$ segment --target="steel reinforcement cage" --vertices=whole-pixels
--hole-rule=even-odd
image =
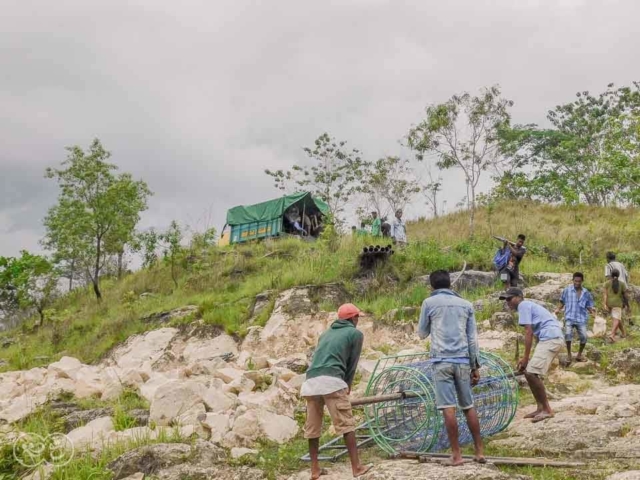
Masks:
[[[434,364],[427,353],[384,357],[378,361],[369,381],[366,391],[366,397],[411,392],[413,396],[367,405],[364,410],[370,433],[377,445],[390,455],[405,451],[420,452],[437,452],[450,447],[441,413],[436,408],[434,384]],[[519,399],[518,383],[510,366],[498,356],[487,352],[480,352],[480,383],[473,388],[474,405],[477,412],[483,437],[491,436],[507,428],[515,415]],[[472,443],[472,438],[462,411],[457,409],[460,445]]]

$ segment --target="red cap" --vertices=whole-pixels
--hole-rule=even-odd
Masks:
[[[352,318],[363,313],[354,305],[349,303],[340,306],[338,310],[338,318],[341,320],[347,320]]]

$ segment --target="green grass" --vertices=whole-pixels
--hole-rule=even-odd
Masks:
[[[97,362],[111,349],[132,335],[163,326],[156,322],[142,320],[150,315],[189,305],[197,306],[197,313],[171,323],[178,327],[197,319],[239,337],[246,333],[254,299],[257,294],[269,290],[273,291],[268,305],[254,320],[254,325],[265,325],[272,311],[277,293],[293,286],[340,282],[351,292],[353,301],[380,321],[392,309],[399,309],[398,316],[388,319],[391,324],[415,321],[418,314],[402,312],[403,307],[419,307],[430,290],[416,279],[436,269],[460,270],[466,262],[468,269],[490,270],[494,252],[500,244],[491,235],[514,237],[519,233],[526,233],[528,252],[520,269],[531,285],[530,275],[539,272],[563,272],[582,271],[586,276],[585,285],[592,290],[601,284],[605,251],[614,250],[631,271],[632,278],[640,278],[640,220],[634,210],[584,207],[558,207],[520,202],[477,211],[475,237],[469,238],[466,212],[408,223],[410,245],[403,249],[397,249],[390,262],[376,270],[363,290],[358,275],[358,253],[371,239],[346,236],[333,243],[324,241],[309,243],[294,239],[272,240],[246,245],[213,248],[199,253],[193,262],[179,266],[177,288],[173,283],[168,266],[164,264],[127,275],[119,281],[108,277],[102,281],[103,301],[98,305],[90,288],[75,290],[57,301],[44,325],[38,328],[31,322],[1,335],[15,339],[16,343],[0,351],[0,358],[9,363],[3,370],[23,369],[46,365],[67,354],[87,363]],[[287,445],[261,444],[258,456],[240,459],[236,464],[249,464],[265,470],[269,479],[308,467],[298,459],[307,451],[307,443],[300,435]],[[82,478],[107,479],[106,463],[136,444],[112,446],[96,458],[80,454],[66,468],[55,472],[54,480]],[[113,407],[116,430],[133,427],[129,411],[135,408],[148,408],[146,402],[133,392],[127,391],[114,402],[102,402],[92,399],[78,401],[83,408]],[[502,471],[527,475],[535,479],[604,478],[599,471],[522,467],[501,467]],[[610,366],[616,352],[638,344],[638,330],[633,337],[611,345],[594,338],[590,343],[602,351],[602,360],[594,373],[615,382],[617,373]],[[45,407],[17,425],[21,430],[45,436],[62,430],[61,420]],[[12,458],[5,446],[0,454],[0,480],[26,473]],[[496,289],[489,287],[460,293],[471,301],[484,297]],[[491,303],[476,315],[479,322],[489,318],[502,307]],[[522,389],[520,401],[524,408],[534,403],[528,389]],[[335,305],[323,298],[313,299],[321,309],[334,309]],[[493,448],[489,442],[487,455],[515,454]],[[363,452],[363,456],[377,458],[375,449]],[[587,380],[577,387],[582,392],[590,387]],[[161,438],[156,441],[180,441],[176,438]],[[381,347],[381,352],[392,353],[394,349]],[[512,352],[505,352],[504,358],[512,359]],[[640,378],[632,377],[624,380],[640,382]]]
[[[326,242],[307,243],[294,239],[270,240],[252,244],[215,248],[200,253],[192,263],[179,267],[178,288],[173,283],[168,266],[163,264],[125,276],[122,280],[104,279],[102,285],[104,300],[98,305],[90,288],[76,290],[57,301],[44,326],[37,328],[30,321],[20,328],[3,334],[16,340],[15,344],[0,350],[0,358],[9,364],[0,370],[26,369],[49,364],[64,355],[74,356],[86,363],[97,362],[111,349],[132,335],[159,327],[158,323],[142,321],[148,315],[188,305],[197,305],[199,317],[208,325],[216,325],[230,334],[245,335],[255,294],[268,290],[279,291],[298,285],[341,282],[353,292],[353,301],[379,319],[390,310],[409,306],[418,307],[428,293],[428,288],[416,282],[417,278],[439,268],[459,270],[466,261],[468,269],[489,269],[498,242],[491,238],[492,234],[514,237],[521,232],[527,233],[528,253],[520,268],[525,276],[541,271],[584,271],[587,289],[600,285],[605,251],[615,249],[628,264],[633,279],[640,274],[640,237],[636,235],[640,223],[631,210],[607,208],[575,207],[555,207],[521,202],[496,206],[490,215],[486,209],[478,210],[476,234],[471,240],[468,236],[466,214],[462,212],[434,219],[409,223],[410,246],[397,250],[390,263],[377,271],[364,292],[357,294],[357,255],[371,239],[345,236],[331,249]],[[273,307],[274,293],[270,304],[255,320],[255,324],[264,326]],[[461,293],[470,300],[480,298],[494,289],[490,288]],[[393,321],[413,321],[415,317],[400,315]],[[317,299],[322,308],[332,308],[324,299]],[[173,323],[178,325],[191,322],[194,316]],[[488,311],[478,316],[485,320],[492,312]],[[142,293],[152,294],[140,299]]]

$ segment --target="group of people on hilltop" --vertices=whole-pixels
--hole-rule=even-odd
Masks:
[[[386,217],[380,218],[377,211],[371,212],[371,224],[369,229],[365,221],[361,222],[359,230],[356,226],[352,226],[352,234],[359,236],[365,236],[370,235],[374,237],[378,237],[391,238],[396,245],[407,245],[407,235],[406,224],[403,218],[403,213],[402,209],[398,209],[392,222],[389,224]]]
[[[462,410],[474,443],[474,462],[486,463],[478,416],[474,406],[472,388],[481,381],[477,327],[473,305],[452,289],[450,275],[446,270],[437,270],[428,276],[433,292],[423,301],[418,326],[418,335],[422,340],[431,337],[430,354],[434,372],[435,397],[437,409],[442,413],[452,453],[448,463],[454,467],[463,463],[459,442],[456,409]],[[503,247],[510,251],[512,269],[517,274],[507,279],[508,285],[498,298],[504,301],[510,310],[518,312],[518,323],[525,331],[524,356],[517,362],[517,369],[524,375],[536,402],[536,409],[524,416],[535,424],[554,416],[543,381],[552,363],[565,347],[571,362],[571,344],[574,328],[578,332],[580,347],[576,361],[584,361],[583,352],[587,341],[586,324],[590,313],[595,313],[594,297],[583,285],[584,275],[577,271],[573,276],[573,282],[563,290],[558,307],[553,313],[537,302],[526,299],[522,290],[517,286],[518,268],[526,251],[524,247],[525,235],[519,235],[517,243],[506,242]],[[307,415],[304,433],[309,442],[311,465],[311,479],[316,480],[327,472],[319,466],[318,458],[324,406],[326,405],[336,432],[343,436],[351,462],[353,477],[360,477],[371,469],[374,465],[362,465],[358,457],[356,426],[349,398],[364,340],[363,333],[357,329],[361,312],[354,304],[346,304],[339,307],[337,320],[321,335],[301,392],[307,403]],[[603,305],[611,313],[614,323],[610,337],[614,342],[617,329],[624,335],[621,310],[628,304],[626,293],[629,274],[622,264],[616,261],[614,253],[607,253],[606,279]],[[565,331],[556,316],[564,310],[565,320]],[[537,342],[534,350],[534,338]]]

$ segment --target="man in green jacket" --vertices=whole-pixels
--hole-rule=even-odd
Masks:
[[[361,311],[354,304],[344,304],[338,310],[338,319],[320,337],[310,367],[306,373],[306,379],[301,388],[301,394],[307,402],[307,414],[304,435],[308,439],[311,463],[311,479],[315,480],[325,473],[319,466],[318,456],[324,408],[326,404],[337,434],[342,434],[350,457],[353,477],[360,477],[370,470],[372,466],[362,466],[359,461],[355,431],[356,425],[348,396],[350,392],[363,344],[363,334],[356,329]]]

